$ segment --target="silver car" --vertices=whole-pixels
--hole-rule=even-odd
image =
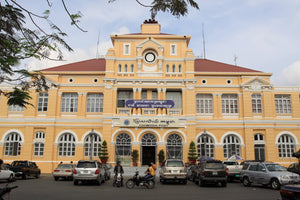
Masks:
[[[74,185],[78,185],[78,183],[79,181],[84,182],[93,181],[97,183],[98,185],[102,185],[100,184],[105,181],[105,171],[102,165],[99,161],[93,160],[91,161],[79,160],[74,170],[73,171],[73,181]]]
[[[160,180],[160,182],[164,183],[167,181],[179,181],[186,185],[187,181],[187,170],[182,160],[173,159],[169,159],[164,162],[163,163],[161,168],[159,172]]]
[[[242,182],[244,186],[249,186],[252,184],[259,184],[267,186],[270,185],[272,188],[277,190],[280,189],[281,185],[291,184],[298,183],[300,179],[299,175],[294,173],[289,172],[283,167],[278,164],[269,162],[248,162],[250,163],[245,163],[241,172],[240,177]]]
[[[73,178],[73,171],[75,167],[75,165],[73,164],[60,164],[54,169],[53,174],[53,176],[56,182],[59,178],[67,179],[65,180],[69,179],[72,180]]]

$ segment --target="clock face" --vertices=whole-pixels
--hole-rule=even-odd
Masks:
[[[156,55],[152,52],[147,52],[144,57],[146,62],[151,63],[153,63],[155,60],[156,59]]]

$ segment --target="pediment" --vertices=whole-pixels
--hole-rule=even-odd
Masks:
[[[257,90],[262,90],[266,88],[271,88],[272,86],[269,82],[263,79],[258,77],[255,77],[247,81],[242,84],[241,85],[241,86],[250,90],[259,91]]]
[[[148,38],[147,39],[143,41],[138,44],[137,44],[136,48],[139,56],[140,55],[141,55],[144,49],[150,48],[154,49],[159,53],[157,54],[161,54],[164,50],[164,46],[160,43],[154,39],[150,37]]]

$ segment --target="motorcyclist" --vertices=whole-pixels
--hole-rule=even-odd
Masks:
[[[121,175],[121,186],[123,186],[123,175],[124,171],[122,166],[120,162],[119,160],[117,163],[117,164],[114,169],[115,177],[115,181],[118,174],[119,172]]]
[[[155,170],[153,168],[151,162],[148,166],[148,168],[146,172],[144,173],[146,174],[145,179],[146,181],[154,177],[155,173]]]

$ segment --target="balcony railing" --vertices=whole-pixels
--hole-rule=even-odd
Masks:
[[[171,109],[157,110],[161,108],[144,108],[137,110],[139,109],[133,108],[117,108],[117,113],[115,114],[122,115],[135,115],[133,114],[140,115],[147,115],[145,116],[152,115],[161,115],[174,116],[178,116],[182,115],[182,109]]]

